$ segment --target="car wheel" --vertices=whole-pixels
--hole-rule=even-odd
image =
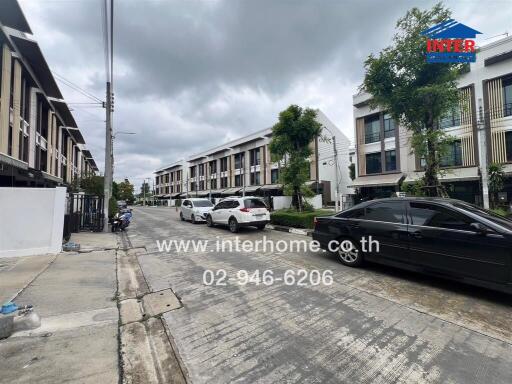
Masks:
[[[263,230],[265,227],[265,225],[258,225],[257,228],[259,230]]]
[[[180,212],[180,217],[181,221],[185,221],[184,217],[182,212]]]
[[[233,218],[230,218],[228,223],[229,225],[229,230],[233,233],[237,233],[239,230],[239,225],[236,219],[232,217]]]
[[[191,222],[192,224],[196,224],[195,216],[193,213],[191,216]]]
[[[355,267],[360,266],[363,262],[363,257],[362,252],[359,246],[353,241],[349,239],[343,239],[340,244],[340,246],[337,251],[338,256],[342,264],[349,266]]]
[[[213,227],[214,225],[212,218],[209,214],[206,219],[207,226],[209,227]]]

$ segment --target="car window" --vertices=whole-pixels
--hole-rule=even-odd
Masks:
[[[381,202],[370,205],[366,207],[364,216],[359,217],[365,220],[379,221],[394,223],[402,223],[404,214],[404,203],[399,201],[393,201],[389,202]]]
[[[194,201],[193,203],[195,207],[211,207],[214,205],[208,200],[201,200],[199,201]]]
[[[433,204],[410,202],[410,213],[412,220],[412,224],[417,225],[448,229],[470,231],[474,232],[475,230],[469,225],[473,222],[469,217],[448,208]]]
[[[225,209],[227,206],[228,201],[223,201],[219,202],[215,207],[215,210],[221,209]]]
[[[228,208],[235,208],[239,206],[239,202],[236,200],[232,200],[229,205]]]
[[[485,209],[478,207],[468,203],[460,203],[458,202],[453,204],[456,207],[463,209],[486,219],[490,221],[507,229],[512,231],[512,220],[505,218]]]
[[[258,199],[246,199],[245,201],[244,199],[244,204],[245,208],[266,208],[266,206],[264,202],[262,200]]]
[[[189,201],[187,200],[185,200],[182,205],[186,207],[190,206],[189,205]]]
[[[365,213],[365,209],[363,208],[358,208],[356,209],[351,209],[347,211],[344,211],[335,216],[337,217],[344,218],[354,218],[354,219],[363,217]]]

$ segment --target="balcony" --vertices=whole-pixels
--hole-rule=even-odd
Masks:
[[[381,140],[380,132],[371,132],[365,134],[365,144],[367,144],[377,142]]]

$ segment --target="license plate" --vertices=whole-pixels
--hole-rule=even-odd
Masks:
[[[260,216],[264,216],[264,214],[254,214],[253,216],[259,217]]]

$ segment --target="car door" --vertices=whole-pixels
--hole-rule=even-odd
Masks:
[[[366,207],[363,215],[356,219],[351,219],[350,223],[353,233],[357,233],[358,237],[364,241],[370,257],[376,261],[389,262],[398,262],[405,263],[409,262],[408,239],[406,216],[406,206],[405,201],[399,200],[394,201],[381,201],[370,204]]]
[[[510,252],[502,235],[490,230],[487,234],[477,230],[471,225],[476,220],[450,207],[428,202],[411,202],[409,204],[409,214],[411,222],[409,226],[411,261],[415,264],[430,270],[461,277],[467,277],[500,283],[507,281],[510,272]]]
[[[191,202],[188,200],[184,200],[182,204],[182,213],[184,218],[188,220],[189,218],[190,220],[191,212]]]
[[[225,217],[225,213],[228,201],[221,201],[214,207],[210,213],[213,222],[216,223],[224,223],[223,220],[224,215]]]

